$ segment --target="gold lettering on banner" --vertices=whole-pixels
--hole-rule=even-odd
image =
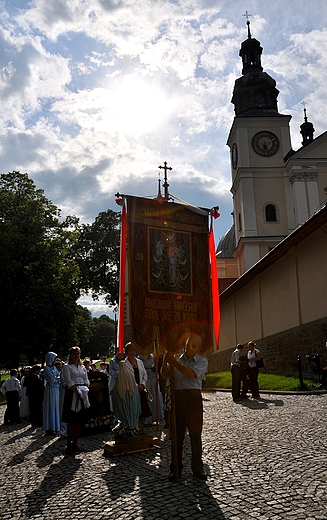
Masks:
[[[148,219],[153,218],[164,219],[169,220],[173,222],[178,222],[191,225],[199,226],[206,225],[207,221],[207,214],[203,214],[191,213],[187,214],[182,211],[174,211],[174,212],[164,209],[156,207],[137,205],[135,209],[135,216],[146,218]]]
[[[183,321],[193,321],[193,322],[197,321],[197,314],[195,313],[185,313],[184,311],[183,316]]]
[[[180,322],[185,321],[197,322],[197,303],[191,302],[183,302],[177,301],[173,303],[174,309],[170,308],[172,307],[171,301],[162,299],[150,298],[145,298],[145,318],[150,320],[171,321]]]
[[[149,309],[145,309],[145,318],[154,320],[158,320],[158,314],[159,314],[157,310]]]
[[[171,302],[168,300],[161,299],[163,300],[161,300],[153,298],[145,298],[145,306],[146,308],[157,309],[169,310]]]
[[[176,301],[174,304],[174,310],[177,311],[197,313],[197,303],[191,302],[186,302]]]

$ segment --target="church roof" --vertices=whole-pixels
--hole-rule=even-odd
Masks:
[[[234,224],[224,235],[220,240],[217,247],[216,253],[216,257],[222,258],[226,258],[233,257],[233,252],[236,246],[235,229]]]

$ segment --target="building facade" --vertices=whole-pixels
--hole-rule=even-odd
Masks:
[[[304,109],[304,121],[300,129],[303,138],[301,149],[294,151],[291,146],[290,125],[291,116],[278,113],[277,101],[278,93],[275,80],[263,71],[261,64],[262,48],[259,41],[252,37],[248,21],[248,38],[241,44],[242,76],[236,80],[232,99],[235,109],[235,115],[227,142],[230,149],[234,224],[219,243],[217,250],[217,262],[220,278],[226,277],[225,283],[220,279],[221,326],[219,352],[213,355],[209,363],[210,370],[226,370],[231,353],[236,344],[254,340],[262,347],[270,371],[295,371],[297,355],[304,356],[314,350],[323,349],[327,340],[327,307],[323,300],[327,285],[326,263],[327,243],[326,213],[327,187],[327,131],[315,138],[313,124],[309,122]],[[267,353],[272,344],[272,354]],[[234,248],[231,241],[234,236]]]

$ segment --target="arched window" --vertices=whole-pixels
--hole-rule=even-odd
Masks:
[[[267,204],[265,207],[265,216],[266,222],[275,222],[277,221],[277,217],[276,206],[273,204]]]
[[[241,215],[239,212],[238,219],[238,230],[241,231],[242,231],[242,222]]]

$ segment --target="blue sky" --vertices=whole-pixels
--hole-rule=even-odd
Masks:
[[[92,222],[101,210],[118,209],[113,198],[116,192],[142,196],[156,196],[159,167],[165,160],[174,169],[169,173],[170,193],[193,204],[208,207],[220,205],[221,217],[214,223],[217,241],[232,224],[231,184],[229,154],[226,142],[234,114],[231,99],[235,79],[241,75],[241,60],[238,55],[241,42],[247,37],[245,11],[251,14],[251,34],[260,41],[263,48],[262,66],[276,80],[279,91],[279,112],[291,115],[292,146],[295,150],[302,144],[298,126],[303,122],[303,100],[318,135],[327,129],[327,12],[325,0],[276,0],[272,2],[231,0],[65,0],[0,1],[0,156],[2,173],[17,170],[27,173],[64,215],[75,214],[84,222]],[[93,308],[95,315],[108,309],[84,300]]]

